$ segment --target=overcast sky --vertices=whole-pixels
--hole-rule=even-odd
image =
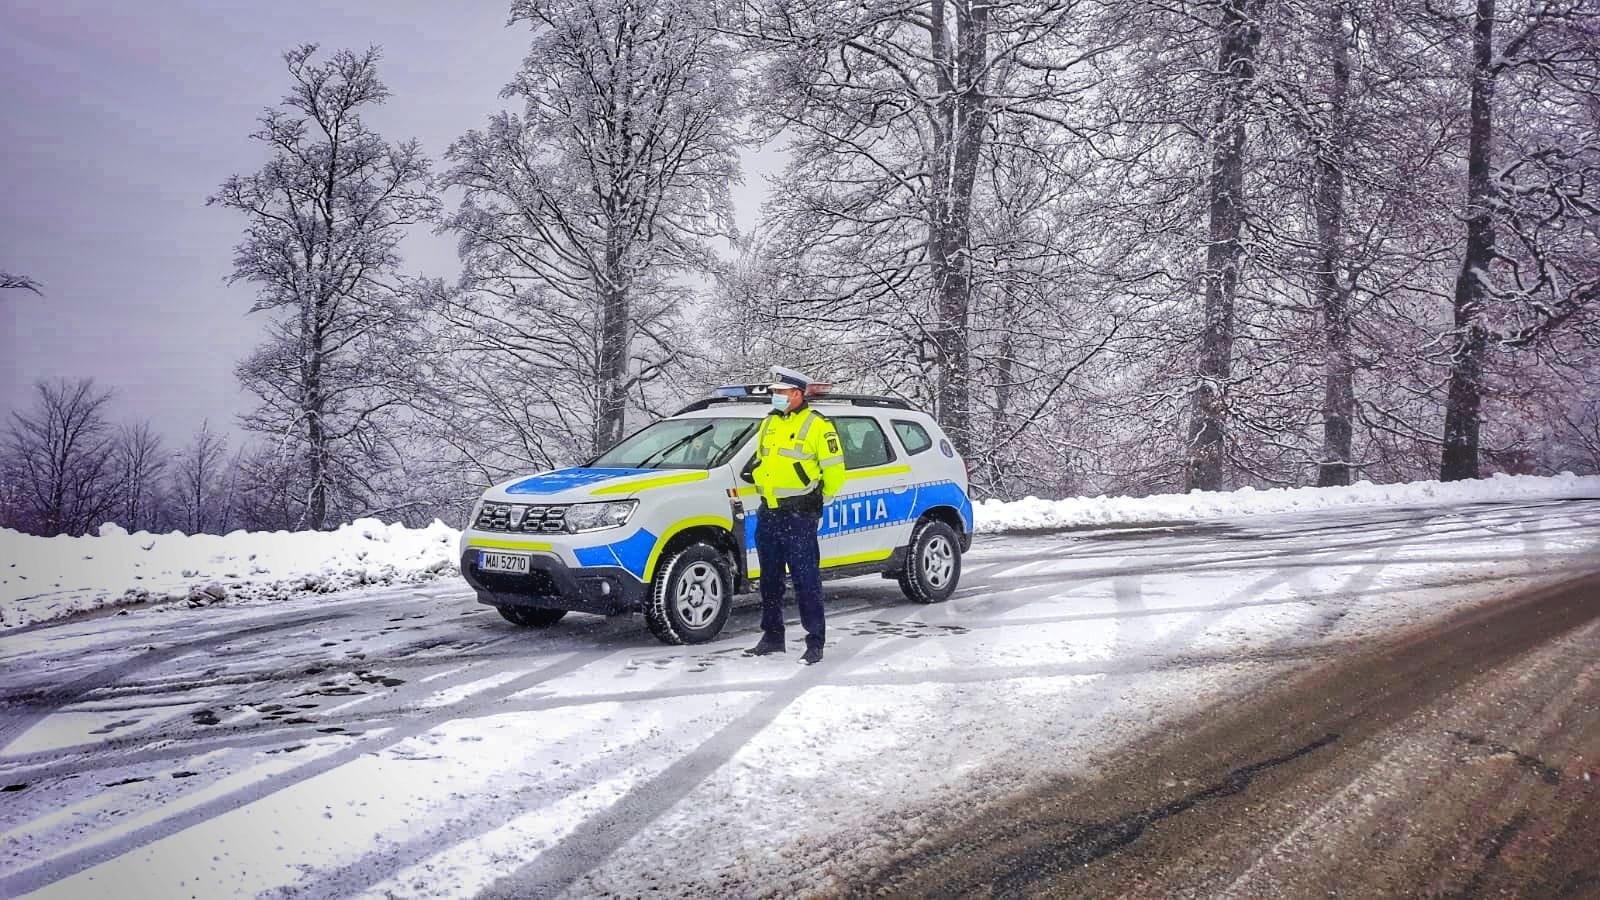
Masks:
[[[254,289],[224,283],[244,221],[239,215],[204,203],[231,173],[253,171],[265,161],[264,149],[247,139],[264,107],[279,100],[289,87],[282,51],[305,41],[327,50],[381,45],[380,75],[394,95],[365,116],[389,140],[417,138],[436,163],[449,142],[504,106],[498,95],[525,55],[526,27],[506,28],[509,1],[446,3],[417,0],[274,1],[170,0],[138,4],[107,0],[13,0],[0,7],[0,197],[0,268],[40,281],[45,296],[18,291],[0,292],[0,403],[7,411],[28,406],[36,378],[90,376],[118,393],[112,415],[119,420],[150,419],[172,446],[182,445],[205,418],[231,431],[248,402],[232,373],[236,363],[257,342],[263,320],[246,314]],[[454,278],[458,273],[452,239],[420,233],[406,241],[407,271]],[[739,193],[741,220],[750,216],[757,201],[749,188]]]

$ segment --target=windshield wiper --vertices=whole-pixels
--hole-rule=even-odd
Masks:
[[[665,456],[684,445],[710,431],[715,427],[713,423],[702,427],[664,448],[651,454],[635,465],[639,468],[650,468],[649,463],[656,458]]]

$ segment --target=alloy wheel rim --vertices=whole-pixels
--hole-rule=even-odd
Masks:
[[[929,585],[935,589],[941,589],[950,581],[954,568],[955,561],[953,545],[944,535],[936,535],[929,540],[923,549],[921,561],[923,574]]]
[[[675,607],[679,616],[689,627],[700,628],[710,622],[722,605],[723,586],[721,577],[714,567],[704,562],[693,563],[679,580],[675,592]]]

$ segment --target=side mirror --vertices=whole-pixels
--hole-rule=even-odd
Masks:
[[[758,460],[758,456],[752,455],[739,473],[740,480],[750,484],[754,484],[753,472]]]

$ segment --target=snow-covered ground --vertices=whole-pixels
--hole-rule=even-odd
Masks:
[[[687,648],[658,645],[637,619],[572,616],[547,632],[516,629],[480,605],[456,579],[197,609],[174,603],[0,635],[0,896],[504,896],[784,896],[870,883],[873,870],[974,806],[1049,779],[1092,777],[1106,759],[1177,719],[1293,670],[1505,591],[1600,568],[1600,500],[1537,500],[1554,492],[1596,496],[1596,479],[1500,483],[1497,497],[1393,494],[1388,502],[1276,514],[1257,506],[1190,526],[979,536],[953,599],[929,607],[904,602],[893,582],[868,577],[829,584],[829,657],[818,667],[797,666],[798,626],[786,658],[743,658],[757,634],[758,609],[739,609],[719,641]],[[1133,512],[1127,522],[1181,521],[1175,497],[1163,513]],[[1048,523],[1068,524],[1075,513],[1068,502]]]
[[[0,629],[45,621],[100,607],[150,601],[183,600],[194,606],[275,600],[306,593],[326,593],[367,585],[416,583],[442,573],[454,575],[458,530],[439,522],[421,530],[365,519],[327,533],[233,533],[226,536],[130,533],[115,525],[103,525],[96,536],[39,538],[0,528]],[[1353,508],[1409,507],[1422,508],[1480,502],[1600,497],[1600,477],[1500,476],[1489,479],[1451,483],[1423,482],[1395,485],[1358,484],[1347,488],[1305,488],[1163,495],[1140,498],[1077,498],[1062,500],[983,501],[975,507],[976,531],[986,533],[1123,525],[1194,523],[1229,517]]]

